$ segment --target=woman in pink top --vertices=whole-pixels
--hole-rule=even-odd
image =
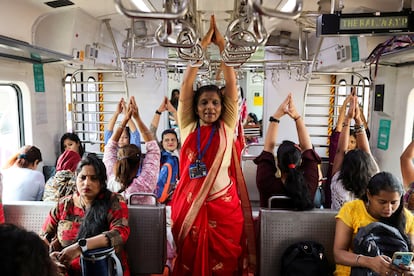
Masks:
[[[109,181],[108,186],[109,190],[123,194],[127,200],[132,193],[142,192],[147,193],[153,193],[156,187],[159,171],[160,150],[155,138],[141,119],[138,110],[134,97],[131,97],[127,112],[120,125],[111,137],[108,143],[105,147],[103,161],[106,167]],[[140,175],[136,176],[138,170],[140,166],[142,152],[136,145],[132,144],[126,145],[118,149],[118,141],[123,131],[131,117],[135,120],[138,127],[145,142],[146,150],[146,154],[143,163]],[[138,201],[141,203],[152,203],[151,198]]]

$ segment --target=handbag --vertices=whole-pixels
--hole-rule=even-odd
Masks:
[[[82,252],[80,261],[81,265],[82,276],[123,276],[123,271],[120,260],[117,256],[113,247],[106,247],[86,251]]]

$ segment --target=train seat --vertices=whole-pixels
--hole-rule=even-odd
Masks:
[[[166,226],[166,209],[165,205],[157,203],[153,205],[128,205],[129,213],[129,224],[131,232],[128,241],[126,245],[131,273],[131,275],[159,274],[163,273],[167,255]],[[129,200],[131,203],[131,197],[142,194],[136,193],[138,194],[132,194]],[[146,194],[154,197],[156,203],[156,194]]]
[[[290,244],[301,241],[310,240],[316,241],[320,243],[324,246],[326,255],[330,264],[334,265],[333,250],[333,245],[335,230],[335,217],[337,211],[316,209],[302,212],[285,210],[278,210],[262,208],[259,215],[260,219],[260,275],[280,275],[280,263],[282,255],[285,250]]]
[[[126,247],[130,264],[131,275],[145,275],[155,273],[162,273],[166,258],[166,228],[165,205],[128,205],[129,215],[129,223],[131,231]],[[54,202],[31,201],[17,201],[4,203],[5,218],[6,222],[18,225],[36,233],[40,233],[43,224],[51,208],[55,206]]]

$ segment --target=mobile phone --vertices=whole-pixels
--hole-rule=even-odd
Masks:
[[[412,260],[413,260],[414,254],[413,252],[396,252],[393,254],[392,263],[397,266],[398,266],[401,264],[403,264],[405,266],[409,266]]]

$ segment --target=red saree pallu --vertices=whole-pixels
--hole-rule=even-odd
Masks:
[[[190,134],[184,143],[181,150],[180,165],[181,176],[180,183],[174,193],[171,205],[173,222],[172,231],[177,247],[177,257],[174,268],[173,275],[232,275],[239,270],[239,262],[242,251],[241,240],[243,229],[243,216],[237,191],[234,183],[230,183],[226,187],[212,195],[208,195],[216,179],[218,171],[222,163],[225,150],[227,146],[223,123],[216,131],[202,160],[208,169],[207,176],[198,178],[190,178],[189,171],[190,165],[194,163],[197,158],[197,130]],[[210,134],[213,130],[213,126],[202,126],[200,136],[201,148],[206,147]]]

